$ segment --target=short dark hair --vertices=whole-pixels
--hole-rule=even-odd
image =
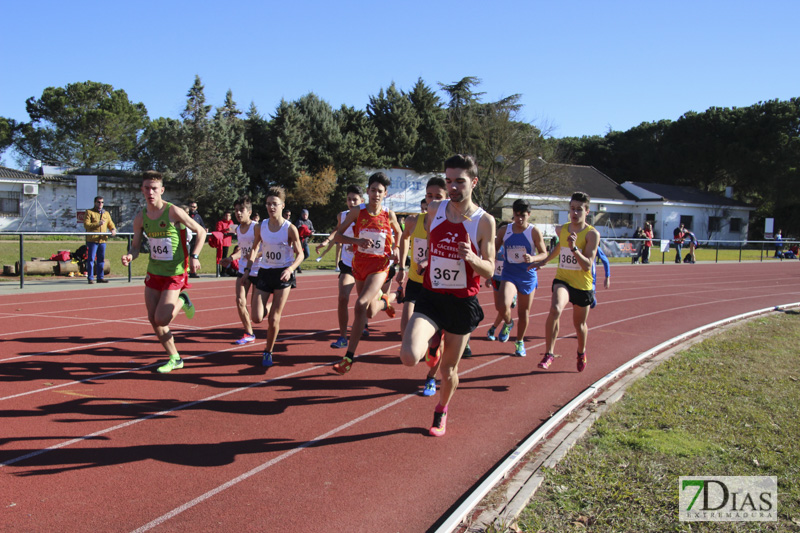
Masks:
[[[387,189],[391,186],[391,180],[384,173],[379,171],[371,175],[368,180],[368,188],[374,183],[378,183],[382,185]]]
[[[154,170],[148,170],[143,172],[142,178],[142,182],[148,180],[157,181],[161,181],[163,186],[164,179],[162,173]]]
[[[240,205],[245,208],[252,213],[252,202],[250,197],[249,196],[246,196],[239,198],[234,202],[234,206]]]
[[[474,179],[478,174],[478,170],[477,163],[472,155],[456,154],[447,159],[444,166],[445,170],[449,168],[460,169],[466,170],[469,177]]]
[[[361,189],[358,185],[349,185],[346,189],[346,194],[356,194],[359,196],[363,197],[363,193]]]
[[[590,198],[586,193],[578,191],[577,191],[573,193],[573,194],[570,201],[578,201],[586,205],[590,205]]]
[[[96,202],[101,199],[105,199],[104,198],[103,196],[97,196],[94,198],[94,202]]]
[[[447,189],[446,188],[445,180],[442,177],[438,176],[434,176],[429,179],[426,185],[426,189],[431,186],[437,186],[443,189]]]
[[[512,209],[514,213],[525,212],[530,212],[530,208],[529,203],[522,199],[516,199],[512,205]]]

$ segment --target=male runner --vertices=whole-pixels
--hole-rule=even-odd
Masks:
[[[404,333],[408,322],[414,311],[416,301],[423,287],[424,278],[423,273],[428,264],[427,251],[427,241],[428,235],[425,225],[425,210],[415,217],[407,217],[405,227],[400,242],[400,268],[396,279],[401,287],[407,277],[403,299],[403,309],[400,332]],[[447,197],[444,178],[436,176],[429,179],[426,185],[425,207],[435,201],[442,201]],[[423,396],[433,396],[436,391],[436,375],[439,365],[429,368],[423,388]],[[410,267],[406,276],[405,266],[408,255],[409,247],[412,251],[410,261]]]
[[[137,214],[134,220],[134,234],[130,251],[121,257],[122,265],[127,267],[139,254],[143,234],[147,235],[150,248],[150,256],[145,283],[145,301],[149,320],[159,340],[169,356],[169,360],[157,368],[157,372],[165,373],[182,368],[184,364],[176,348],[169,326],[182,307],[188,319],[194,317],[195,309],[187,293],[180,292],[188,286],[188,268],[191,263],[193,273],[200,269],[199,255],[205,242],[206,230],[196,222],[181,208],[163,200],[164,187],[161,173],[154,171],[145,171],[141,187],[146,203],[144,209]],[[188,250],[185,227],[197,234],[196,244],[190,255]]]
[[[272,351],[280,329],[280,322],[282,311],[288,299],[290,290],[296,286],[296,277],[295,272],[304,259],[304,255],[297,228],[281,216],[285,200],[284,188],[272,187],[267,190],[266,205],[268,216],[260,225],[255,227],[252,248],[246,259],[244,273],[251,273],[259,245],[261,249],[261,263],[256,280],[251,316],[253,322],[257,324],[262,322],[266,311],[268,315],[268,323],[266,343],[261,362],[262,366],[269,367],[273,365]],[[268,300],[273,295],[271,304]]]
[[[251,219],[252,203],[248,196],[235,200],[234,207],[234,213],[239,224],[236,229],[237,241],[240,249],[229,257],[223,258],[220,262],[223,268],[227,268],[234,260],[240,258],[235,287],[237,310],[241,321],[245,329],[244,335],[234,343],[238,345],[253,343],[256,339],[253,330],[247,303],[247,296],[251,286],[256,282],[260,265],[260,258],[255,260],[249,272],[245,272],[246,260],[249,256],[252,249],[255,235],[255,228],[259,225]]]
[[[415,309],[404,332],[401,351],[401,361],[408,366],[415,366],[424,356],[429,367],[437,363],[436,356],[430,357],[429,345],[439,331],[443,331],[444,348],[441,357],[440,375],[442,379],[439,402],[435,409],[434,420],[429,432],[433,436],[445,435],[448,405],[458,385],[457,366],[470,335],[484,316],[476,295],[480,292],[480,277],[490,278],[494,270],[495,219],[471,201],[472,191],[478,182],[477,165],[472,157],[459,154],[449,158],[445,163],[445,182],[450,199],[431,203],[425,218],[425,225],[428,232],[428,266],[425,272],[423,289],[417,299]]]
[[[535,260],[545,258],[547,253],[541,233],[529,222],[530,214],[529,204],[520,198],[512,204],[513,222],[499,229],[495,246],[504,250],[503,265],[501,276],[501,291],[503,306],[503,317],[504,325],[497,340],[504,342],[508,340],[513,323],[511,316],[511,306],[514,296],[518,296],[517,304],[518,308],[517,338],[514,355],[521,357],[526,356],[524,337],[529,323],[529,313],[535,291],[538,286],[538,277],[535,270],[528,270],[527,266]],[[536,255],[532,255],[536,251],[540,252]]]
[[[558,255],[559,263],[553,284],[551,306],[546,322],[546,352],[538,367],[547,370],[554,360],[554,347],[558,337],[560,316],[568,301],[573,304],[573,321],[578,339],[577,362],[577,372],[582,372],[587,365],[586,346],[588,333],[587,320],[591,304],[594,300],[592,270],[600,240],[599,232],[585,221],[589,211],[590,198],[583,192],[574,192],[569,205],[569,222],[558,229],[559,241],[544,260],[532,263],[529,269],[538,269]]]
[[[341,258],[338,264],[339,273],[338,282],[338,291],[337,312],[340,336],[330,346],[334,348],[344,348],[348,346],[347,329],[349,321],[349,298],[355,283],[352,271],[353,245],[336,245],[341,247]],[[349,185],[346,190],[348,210],[339,213],[336,220],[336,228],[344,221],[351,209],[362,204],[363,197],[361,189],[355,185]],[[335,237],[337,230],[333,231],[323,242],[316,247],[317,254],[321,254],[319,249],[328,246],[323,255],[335,244]],[[345,230],[345,235],[353,237],[354,223]]]
[[[338,374],[344,374],[350,371],[367,318],[372,318],[383,307],[388,310],[395,294],[382,294],[381,288],[385,281],[392,261],[397,261],[399,253],[393,234],[399,236],[402,232],[393,211],[387,209],[382,203],[391,182],[383,172],[375,172],[368,180],[368,203],[352,207],[345,218],[337,228],[335,241],[342,244],[355,246],[352,268],[358,296],[354,308],[354,319],[351,329],[348,349],[341,361],[332,367]],[[353,237],[346,235],[347,229],[354,223]]]

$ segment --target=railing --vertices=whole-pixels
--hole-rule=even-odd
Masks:
[[[760,241],[752,240],[743,241],[729,240],[707,240],[705,241],[698,241],[697,248],[702,248],[707,249],[712,246],[715,251],[715,263],[719,263],[720,250],[738,250],[738,262],[742,262],[743,251],[758,251],[759,255],[758,260],[763,263],[766,251],[769,258],[769,250],[776,250],[776,242],[773,240],[764,240]],[[638,247],[637,243],[641,244],[647,241],[653,241],[652,249],[660,250],[662,241],[670,243],[668,250],[674,247],[672,239],[664,239],[654,238],[650,239],[622,238],[603,237],[602,240],[626,243],[633,243]],[[794,244],[800,244],[800,241],[790,240],[782,240],[782,249]],[[667,251],[662,252],[661,261],[663,265],[666,261]],[[688,252],[689,246],[685,241],[681,249]],[[634,257],[629,254],[628,257]]]
[[[19,237],[19,263],[20,289],[24,288],[25,273],[24,270],[24,240],[26,235],[31,235],[40,237],[45,236],[49,237],[56,236],[94,236],[103,235],[111,237],[111,232],[102,233],[98,232],[30,232],[8,231],[0,231],[0,236],[9,235],[15,235]],[[116,237],[127,237],[128,248],[130,250],[133,233],[116,232]],[[127,266],[128,272],[128,282],[132,282],[132,275],[131,264]]]

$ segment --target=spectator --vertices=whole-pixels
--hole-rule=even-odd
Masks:
[[[654,236],[651,223],[646,221],[643,233],[646,239],[644,246],[642,250],[641,263],[644,264],[648,264],[649,262],[651,248],[653,244],[652,240]]]
[[[197,223],[197,224],[205,229],[204,221],[197,211],[198,207],[196,200],[189,199],[189,217]],[[189,278],[197,278],[199,277],[193,265],[193,262],[190,262],[190,269]],[[189,249],[194,250],[196,249],[197,235],[193,234],[190,242]]]
[[[217,222],[215,231],[219,232],[223,234],[222,249],[222,257],[228,257],[228,252],[229,248],[232,243],[232,237],[236,234],[231,212],[224,212],[222,220]]]
[[[636,248],[636,254],[632,258],[632,264],[637,264],[642,256],[645,247],[643,241],[639,240],[635,240],[634,245]],[[645,237],[643,229],[641,227],[637,227],[633,237],[635,239],[644,239]]]
[[[783,249],[783,243],[782,230],[779,229],[775,237],[775,257],[781,257],[782,247]]]
[[[259,224],[260,222],[260,216],[257,212],[253,212],[252,216],[251,217],[251,221],[256,224]]]
[[[287,220],[291,221],[291,215],[292,213],[290,209],[286,208],[283,212],[283,218]]]
[[[309,238],[314,234],[314,227],[312,222],[309,218],[309,213],[307,209],[303,209],[296,225],[301,239],[301,243],[304,255],[304,260],[308,258],[310,254],[308,243]],[[302,272],[301,268],[297,268],[298,273]],[[306,230],[301,229],[305,226]]]
[[[684,241],[685,235],[685,227],[682,222],[679,227],[674,229],[673,234],[673,243],[675,247],[676,251],[675,261],[676,265],[681,263],[681,249]]]
[[[95,283],[94,278],[96,272],[97,277],[97,283],[108,283],[104,278],[104,264],[107,235],[91,235],[86,237],[88,259],[87,260],[87,276],[89,285]],[[104,210],[104,199],[101,195],[94,198],[94,207],[86,211],[84,222],[84,227],[87,232],[98,233],[106,233],[109,229],[113,237],[116,233],[116,228],[108,212]]]
[[[695,250],[697,246],[698,242],[694,234],[691,230],[687,229],[685,231],[685,239],[688,239],[689,243],[689,251],[686,257],[683,262],[688,263],[695,263]]]

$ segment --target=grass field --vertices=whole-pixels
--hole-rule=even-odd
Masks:
[[[790,313],[755,319],[701,343],[667,361],[632,386],[627,392],[554,469],[545,470],[545,481],[518,521],[518,531],[534,532],[589,531],[606,532],[665,531],[800,531],[800,440],[798,436],[797,408],[800,403],[800,371],[798,367],[798,347],[800,343],[800,313]],[[778,522],[679,522],[678,517],[678,476],[778,476]]]
[[[69,250],[73,252],[85,242],[81,240],[66,240],[30,241],[26,239],[24,243],[24,257],[26,261],[33,257],[48,258],[60,250]],[[127,276],[127,268],[122,266],[120,259],[127,249],[127,241],[123,239],[110,239],[107,245],[106,252],[106,260],[111,262],[111,276]],[[0,265],[14,265],[19,259],[19,245],[18,240],[0,240]],[[319,262],[314,261],[317,257],[313,244],[311,250],[311,257],[303,263],[302,268],[310,270],[320,269],[332,271],[335,267],[335,247]],[[201,274],[215,274],[215,258],[216,250],[208,246],[204,246],[200,258],[202,267]],[[132,276],[145,276],[148,261],[146,256],[141,255],[132,264]],[[18,276],[8,277],[0,277],[0,281],[18,281]]]

